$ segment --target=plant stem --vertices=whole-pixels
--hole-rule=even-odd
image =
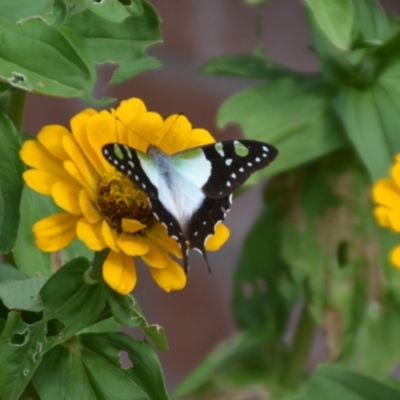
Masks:
[[[18,132],[22,132],[21,131],[23,124],[23,120],[25,105],[26,96],[27,92],[23,90],[17,89],[13,89],[11,93],[9,104],[8,115],[13,122]]]
[[[90,277],[95,280],[100,281],[102,280],[102,274],[103,264],[110,250],[109,248],[108,248],[101,251],[95,252],[94,258],[92,263],[92,267],[90,271]]]
[[[288,389],[294,389],[299,385],[301,376],[304,374],[306,364],[308,360],[310,350],[313,340],[316,324],[310,313],[308,300],[306,301],[303,306],[302,312],[297,326],[291,352],[285,368],[281,376],[281,382],[284,387]]]

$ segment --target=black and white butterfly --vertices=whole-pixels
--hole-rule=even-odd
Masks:
[[[233,192],[243,185],[252,173],[265,167],[276,158],[278,151],[272,146],[262,142],[250,140],[233,140],[219,142],[179,152],[170,156],[154,145],[149,146],[146,154],[122,144],[114,143],[105,145],[102,150],[107,161],[123,174],[128,175],[132,182],[147,195],[154,217],[167,229],[168,235],[179,243],[183,258],[183,267],[186,273],[189,266],[188,253],[190,248],[201,252],[208,266],[205,245],[207,239],[214,234],[216,225],[224,220],[231,205]]]

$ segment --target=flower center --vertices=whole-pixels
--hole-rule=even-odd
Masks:
[[[113,171],[103,176],[98,183],[97,192],[97,205],[100,213],[110,226],[119,232],[123,232],[122,227],[122,219],[125,218],[138,221],[147,226],[151,225],[155,221],[145,193],[140,190],[132,183],[130,179],[119,172]]]

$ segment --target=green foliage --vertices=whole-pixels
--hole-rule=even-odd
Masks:
[[[328,366],[321,366],[313,375],[303,394],[297,396],[285,398],[284,400],[321,400],[319,399],[334,400],[338,399],[345,400],[395,400],[400,398],[400,392],[388,386],[382,384],[376,381],[355,373],[350,372],[336,367]]]
[[[123,296],[112,296],[102,283],[89,279],[90,264],[85,258],[77,258],[63,266],[49,278],[29,278],[20,272],[16,272],[9,266],[0,263],[0,298],[7,311],[6,319],[0,338],[0,397],[10,399],[19,399],[31,378],[41,398],[59,398],[77,393],[87,393],[89,398],[99,398],[101,393],[108,397],[126,399],[129,393],[144,399],[167,399],[159,363],[154,352],[148,343],[138,341],[121,333],[112,333],[99,330],[95,333],[79,333],[85,328],[110,317],[115,303],[109,302],[109,298],[118,298],[119,303],[123,303]],[[127,354],[135,367],[126,369],[122,367],[120,360],[121,351]],[[153,334],[154,341],[158,344],[166,343],[163,331],[159,331],[158,336]],[[139,324],[146,321],[136,306],[134,312]],[[65,384],[60,387],[60,378]]]
[[[13,246],[15,242],[17,234],[19,221],[19,209],[14,205],[19,204],[23,185],[22,180],[22,174],[24,167],[19,157],[19,153],[20,146],[16,131],[10,119],[0,110],[0,129],[1,135],[0,158],[0,224],[1,228],[0,233],[0,251],[8,253]]]
[[[2,43],[0,51],[0,79],[16,88],[52,96],[67,97],[78,97],[96,103],[91,94],[97,78],[95,65],[107,62],[118,64],[112,83],[120,83],[147,69],[157,67],[160,63],[143,53],[147,47],[160,40],[159,21],[156,12],[145,0],[136,0],[127,5],[117,0],[72,2],[68,6],[63,0],[51,1],[42,0],[37,2],[19,0],[15,2],[3,1],[0,5],[0,36]],[[98,104],[103,104],[111,99],[104,99]]]
[[[398,242],[397,236],[376,226],[370,203],[370,184],[387,174],[394,155],[400,151],[400,52],[400,23],[386,14],[377,0],[304,0],[304,10],[320,72],[309,74],[297,72],[271,60],[258,43],[253,54],[219,56],[205,63],[202,73],[263,80],[226,100],[218,112],[218,126],[238,123],[248,138],[270,142],[281,152],[272,165],[248,181],[249,186],[261,178],[273,177],[265,191],[266,207],[247,237],[233,280],[233,314],[240,331],[224,341],[179,385],[175,396],[235,398],[256,393],[272,399],[298,400],[331,399],[358,400],[399,399],[400,392],[373,379],[386,380],[400,360],[400,273],[389,264],[388,255]],[[111,83],[117,84],[160,64],[144,52],[161,39],[158,14],[147,0],[1,0],[0,5],[0,142],[0,250],[4,256],[0,268],[0,398],[5,399],[119,399],[168,400],[161,368],[154,349],[169,350],[163,327],[147,322],[134,296],[117,294],[103,283],[101,269],[107,250],[93,254],[77,239],[55,257],[36,249],[31,225],[58,210],[53,202],[23,186],[21,175],[24,168],[19,158],[24,92],[33,92],[51,96],[80,98],[101,105],[111,99],[94,100],[91,95],[97,80],[96,65],[110,63],[117,65]],[[342,367],[322,366],[308,376],[306,366],[316,325],[323,331],[328,361]],[[302,312],[292,340],[283,339],[295,305],[301,303]],[[147,339],[143,342],[118,332],[119,325],[141,328]],[[267,0],[245,0],[248,5],[266,6]]]

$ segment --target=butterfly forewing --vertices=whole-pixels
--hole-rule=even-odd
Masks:
[[[147,195],[154,217],[166,228],[169,236],[177,240],[181,248],[184,264],[185,272],[188,268],[187,248],[185,239],[183,235],[181,226],[175,217],[164,207],[159,199],[159,193],[158,189],[153,183],[156,179],[154,176],[157,169],[153,160],[147,155],[131,148],[125,145],[115,144],[108,144],[103,147],[103,153],[106,158],[116,169],[130,178],[133,183]]]
[[[278,151],[272,146],[262,142],[247,140],[235,140],[231,141],[224,141],[202,147],[205,157],[210,163],[212,167],[211,174],[202,189],[206,196],[212,198],[222,198],[231,194],[245,183],[251,174],[265,167],[276,158]]]

